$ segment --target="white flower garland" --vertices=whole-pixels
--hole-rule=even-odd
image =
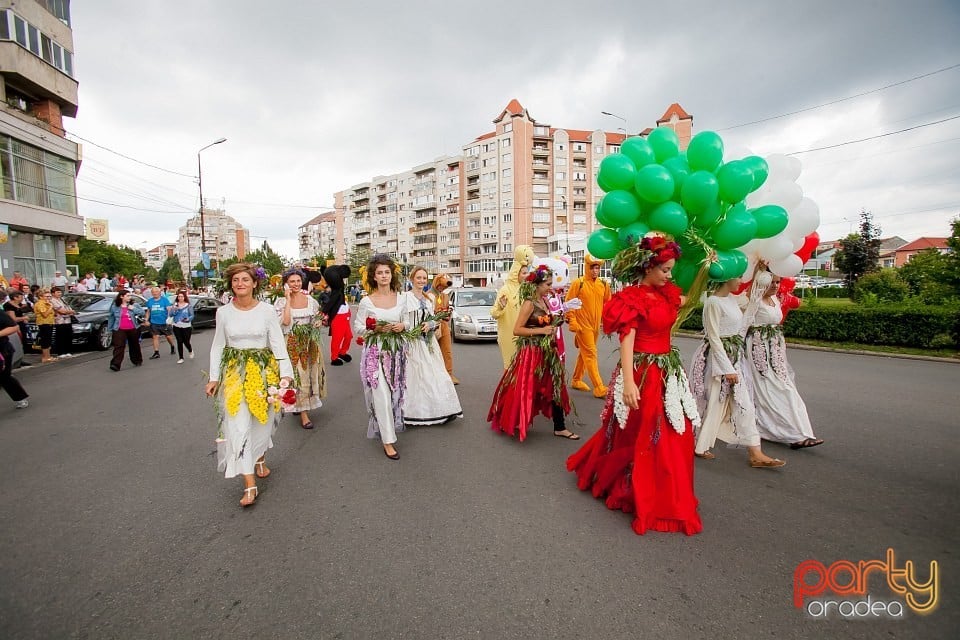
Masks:
[[[666,415],[674,430],[679,434],[683,434],[685,430],[685,424],[683,407],[679,389],[678,376],[667,374],[664,386],[664,406]]]
[[[614,412],[620,429],[625,429],[629,410],[623,399],[624,386],[623,377],[623,369],[618,367],[615,377],[614,384]]]

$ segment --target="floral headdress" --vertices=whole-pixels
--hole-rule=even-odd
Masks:
[[[269,277],[266,271],[261,265],[253,264],[255,284],[252,293],[253,298],[258,299],[267,287],[269,282]],[[222,277],[213,283],[216,296],[220,297],[225,293],[232,295],[232,291],[230,283],[226,277]]]
[[[672,259],[679,259],[682,254],[680,246],[668,237],[659,234],[645,236],[641,241],[619,252],[613,260],[612,267],[613,276],[622,282],[635,282],[641,279],[645,271],[653,266],[665,263]]]

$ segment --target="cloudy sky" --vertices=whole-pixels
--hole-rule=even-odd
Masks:
[[[824,240],[846,235],[863,207],[873,213],[885,236],[949,235],[948,222],[960,212],[960,37],[960,5],[954,0],[875,0],[775,2],[766,1],[658,3],[636,1],[469,2],[331,2],[219,0],[103,1],[72,3],[76,71],[80,84],[80,113],[64,125],[83,145],[84,161],[77,181],[82,215],[111,220],[111,240],[143,249],[176,239],[178,227],[198,208],[196,150],[223,136],[229,140],[202,153],[204,196],[208,207],[223,207],[251,230],[255,244],[266,238],[282,253],[295,256],[297,227],[333,203],[332,193],[377,175],[390,174],[459,150],[463,144],[492,129],[492,119],[515,97],[542,123],[565,128],[615,130],[625,124],[600,112],[620,114],[632,133],[651,125],[675,101],[694,116],[694,131],[717,130],[731,149],[749,149],[760,154],[800,152],[917,127],[871,140],[802,154],[804,193],[820,205]]]

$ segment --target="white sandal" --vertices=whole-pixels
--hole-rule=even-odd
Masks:
[[[254,486],[248,487],[244,489],[244,497],[241,501],[241,506],[244,507],[250,506],[254,504],[258,495],[258,488],[255,484]],[[249,491],[253,491],[253,498],[249,503],[244,504],[243,500],[246,499],[247,495]]]
[[[259,460],[255,462],[255,469],[257,477],[262,479],[267,477],[273,472],[265,467],[265,460]],[[261,474],[262,468],[267,469],[265,474]]]

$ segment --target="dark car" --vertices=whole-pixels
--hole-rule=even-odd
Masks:
[[[76,312],[72,326],[73,331],[72,345],[76,347],[89,347],[104,351],[112,346],[112,332],[107,328],[110,306],[114,303],[117,294],[113,292],[85,292],[83,293],[68,293],[63,296],[63,301]],[[39,346],[36,342],[38,330],[33,317],[27,324],[26,341],[32,350],[38,350]],[[143,306],[146,301],[139,295],[131,294],[132,301]],[[149,328],[144,326],[142,333],[149,334]]]
[[[217,299],[207,296],[198,296],[189,296],[190,303],[193,308],[195,316],[193,322],[194,328],[214,327],[217,310],[224,304]]]

